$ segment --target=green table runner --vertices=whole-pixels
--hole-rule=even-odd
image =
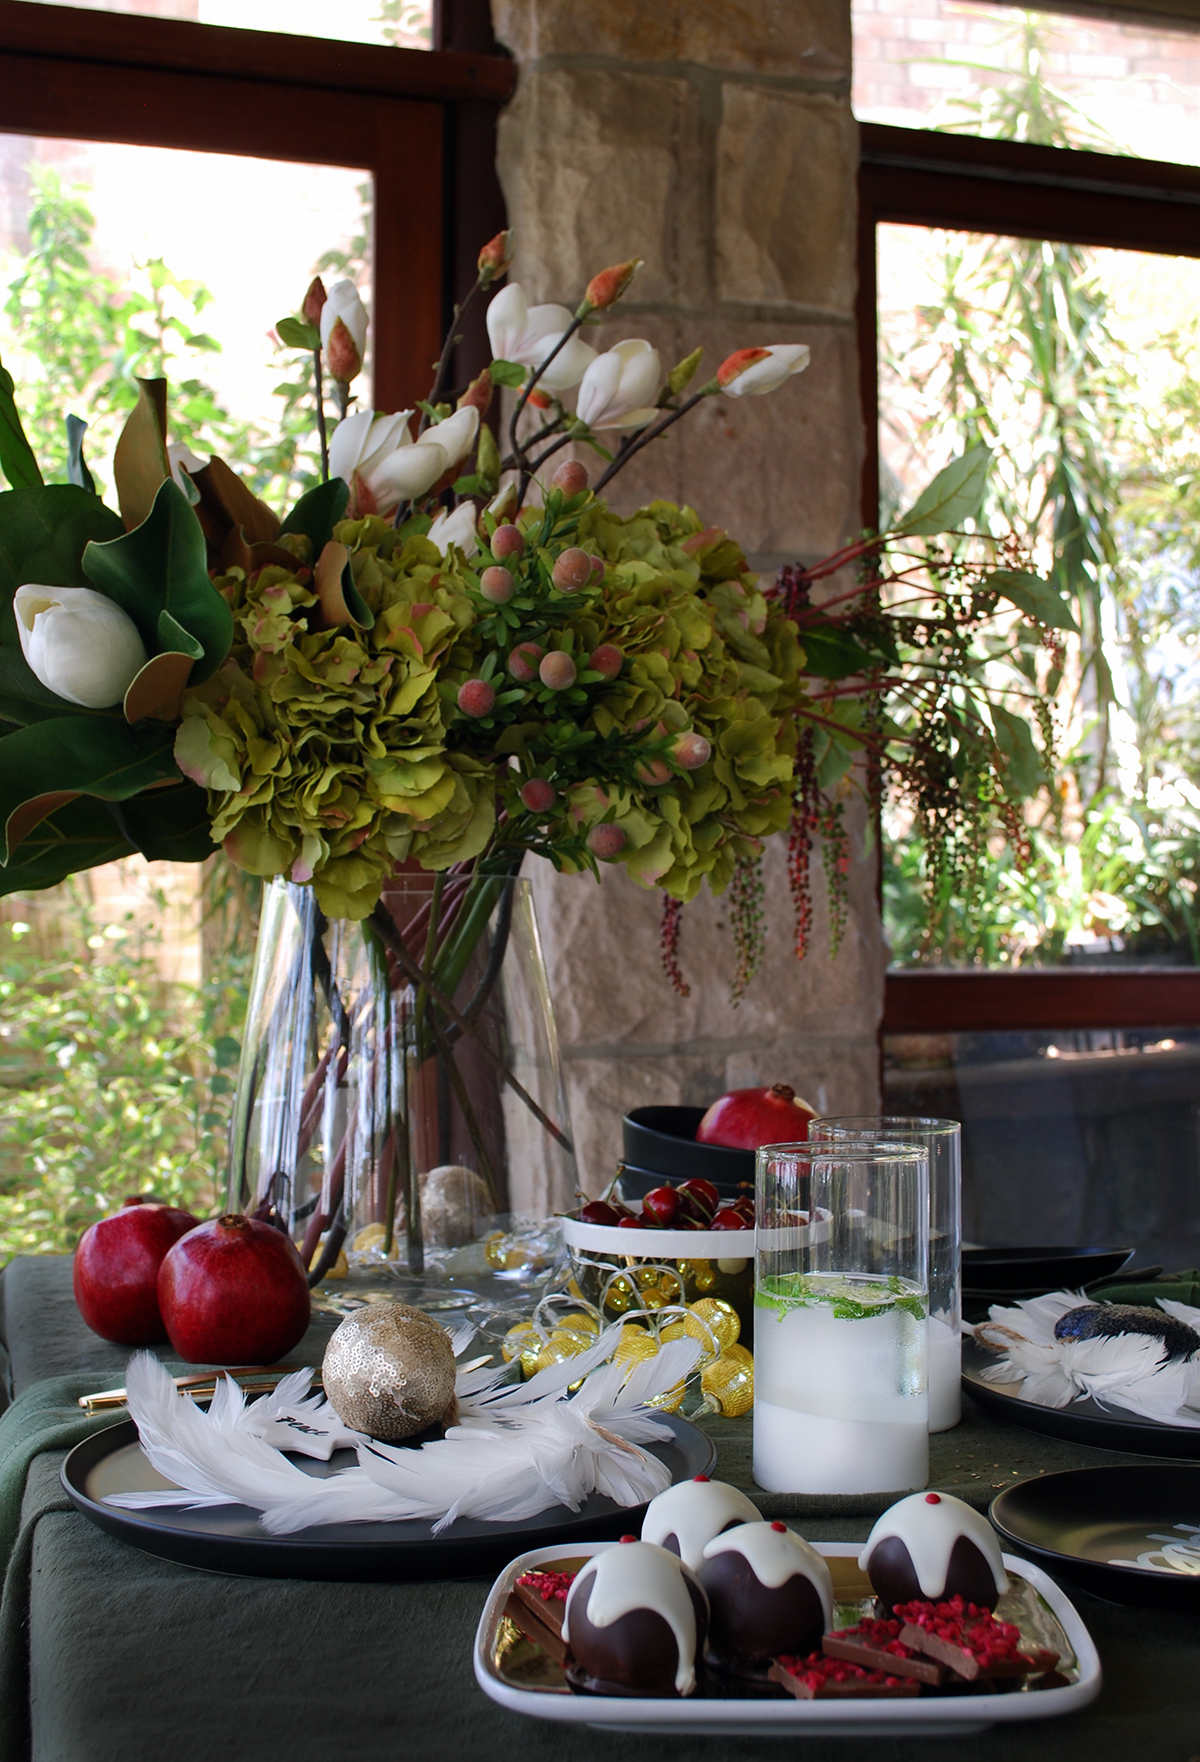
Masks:
[[[535,1762],[693,1762],[698,1753],[743,1762],[779,1762],[779,1743],[631,1738],[523,1719],[494,1707],[472,1681],[471,1643],[489,1582],[484,1579],[388,1586],[237,1579],[176,1567],[113,1541],[68,1507],[57,1482],[63,1447],[49,1442],[63,1405],[83,1388],[78,1377],[48,1383],[70,1357],[101,1372],[83,1379],[89,1389],[120,1381],[126,1354],[88,1335],[69,1305],[69,1263],[49,1259],[13,1262],[0,1287],[18,1404],[0,1424],[0,1496],[10,1449],[31,1457],[10,1577],[27,1558],[28,1650],[20,1643],[25,1602],[14,1577],[4,1656],[19,1660],[3,1679],[5,1714],[0,1756],[20,1762],[31,1730],[34,1762],[205,1762],[293,1762],[300,1755],[368,1762],[493,1762],[498,1751]],[[1153,1762],[1189,1762],[1200,1753],[1200,1722],[1193,1680],[1200,1619],[1126,1610],[1075,1594],[1103,1657],[1107,1684],[1099,1704],[1071,1718],[972,1738],[972,1762],[1126,1762],[1131,1751]],[[1062,1444],[993,1420],[968,1401],[963,1426],[933,1439],[934,1483],[984,1508],[999,1485],[1062,1468],[1138,1459]],[[749,1423],[710,1420],[722,1477],[745,1486],[768,1515],[792,1515],[815,1540],[862,1540],[883,1500],[804,1500],[756,1494],[749,1477]],[[884,1739],[806,1741],[803,1762],[928,1762],[929,1742]],[[28,1704],[19,1687],[28,1669]]]

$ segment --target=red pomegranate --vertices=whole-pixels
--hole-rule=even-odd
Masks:
[[[77,1244],[73,1266],[73,1286],[76,1303],[86,1324],[103,1338],[123,1345],[140,1346],[166,1341],[167,1335],[157,1298],[157,1277],[163,1259],[175,1242],[198,1225],[199,1220],[189,1212],[155,1200],[133,1197],[125,1199],[119,1211],[90,1225]]]
[[[164,1259],[158,1276],[158,1300],[171,1343],[180,1357],[189,1362],[218,1364],[270,1364],[281,1358],[303,1337],[310,1320],[310,1302],[306,1274],[299,1254],[289,1238],[271,1226],[239,1214],[227,1214],[197,1227],[177,1242]]]
[[[735,1090],[721,1097],[708,1108],[696,1131],[696,1142],[754,1151],[762,1145],[797,1142],[806,1140],[809,1120],[816,1117],[817,1110],[797,1095],[788,1084],[776,1084],[769,1087]]]

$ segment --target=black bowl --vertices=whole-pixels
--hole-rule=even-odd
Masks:
[[[1038,1295],[1058,1289],[1072,1289],[1111,1277],[1127,1264],[1135,1251],[1131,1248],[1112,1248],[1057,1246],[997,1248],[983,1247],[962,1250],[962,1283],[965,1291],[988,1295],[993,1300],[1002,1295],[1017,1296]]]
[[[1003,1491],[992,1503],[989,1516],[1003,1538],[1040,1562],[1055,1578],[1063,1577],[1108,1600],[1140,1606],[1200,1612],[1200,1466],[1131,1465],[1089,1468],[1036,1477]],[[1178,1564],[1172,1569],[1162,1549],[1175,1547]],[[1138,1565],[1138,1555],[1147,1556],[1153,1564]]]
[[[653,1176],[650,1185],[699,1177],[711,1181],[723,1197],[735,1198],[748,1187],[752,1193],[755,1180],[755,1152],[695,1143],[695,1132],[706,1110],[699,1107],[669,1106],[648,1106],[631,1110],[623,1119],[623,1160],[632,1174]]]

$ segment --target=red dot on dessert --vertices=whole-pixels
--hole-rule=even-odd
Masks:
[[[708,1484],[710,1481],[710,1477],[704,1474],[700,1474],[693,1477],[695,1482],[699,1483]]]
[[[925,1497],[925,1503],[936,1504],[941,1503],[941,1496],[936,1493],[928,1493]]]
[[[620,1539],[621,1544],[636,1542],[638,1539],[634,1534],[625,1534]]]
[[[771,1529],[778,1533],[786,1533],[786,1526],[782,1521],[776,1520],[771,1523]]]

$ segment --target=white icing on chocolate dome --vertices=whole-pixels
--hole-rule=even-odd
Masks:
[[[950,1495],[915,1493],[895,1503],[876,1523],[857,1560],[861,1571],[869,1571],[870,1555],[878,1543],[892,1537],[904,1543],[924,1597],[931,1600],[939,1598],[945,1590],[951,1555],[957,1540],[962,1536],[975,1545],[992,1571],[998,1594],[1003,1595],[1009,1584],[995,1533],[984,1516],[962,1501]]]
[[[679,1558],[659,1546],[631,1541],[606,1546],[580,1570],[570,1588],[565,1606],[562,1630],[563,1640],[570,1644],[570,1620],[573,1607],[578,1603],[594,1626],[606,1628],[633,1611],[648,1610],[660,1616],[669,1626],[677,1646],[676,1690],[683,1697],[694,1690],[697,1637],[695,1608]]]
[[[824,1558],[804,1539],[781,1523],[760,1521],[744,1524],[717,1536],[704,1547],[704,1560],[711,1560],[724,1552],[737,1552],[745,1558],[760,1583],[769,1589],[778,1589],[794,1576],[802,1576],[811,1583],[821,1603],[826,1632],[833,1626],[833,1588],[829,1568]]]
[[[678,1542],[680,1557],[693,1572],[700,1568],[706,1544],[731,1524],[741,1525],[759,1521],[761,1515],[750,1499],[738,1489],[724,1482],[694,1479],[681,1482],[656,1496],[649,1504],[642,1524],[641,1537],[644,1542],[662,1546],[669,1535],[674,1534]]]

